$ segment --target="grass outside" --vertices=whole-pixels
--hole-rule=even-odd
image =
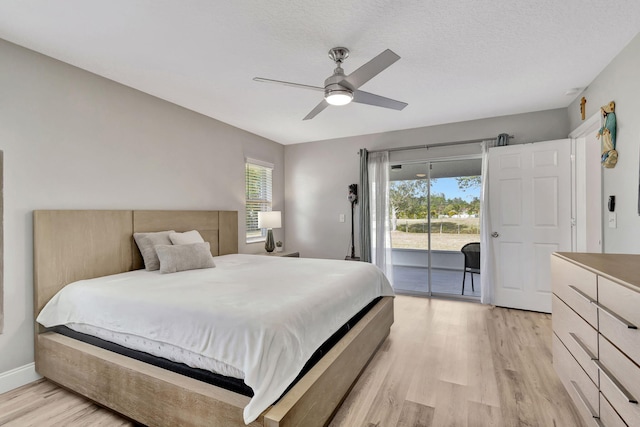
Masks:
[[[444,250],[459,251],[464,244],[471,242],[480,242],[479,225],[479,218],[442,218],[440,219],[432,219],[431,224],[432,233],[431,236],[431,250]],[[424,230],[424,232],[408,232],[397,230],[391,232],[391,236],[392,248],[413,249],[428,250],[428,226],[425,220],[397,219],[397,226],[402,229],[406,229],[404,225],[408,225],[409,230]],[[442,228],[443,232],[439,232]]]

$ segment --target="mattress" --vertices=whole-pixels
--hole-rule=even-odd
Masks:
[[[242,380],[245,374],[240,370],[223,362],[169,343],[133,334],[113,331],[99,327],[94,326],[81,323],[69,323],[64,326],[74,331],[99,338],[105,341],[111,342],[133,350],[140,351],[175,362],[184,364],[190,367],[206,370],[217,374]]]
[[[90,335],[78,332],[65,326],[55,326],[53,331],[89,344],[159,367],[213,385],[250,397],[254,395],[253,390],[245,384],[243,380],[227,376],[211,371],[191,367],[183,363],[156,356],[147,352],[136,350]],[[285,393],[302,377],[341,339],[345,336],[347,332],[359,322],[382,297],[378,297],[345,324],[316,350],[296,379],[288,388]]]
[[[393,295],[393,290],[380,270],[370,264],[329,260],[282,258],[234,254],[215,258],[216,268],[168,274],[141,270],[77,282],[68,285],[52,298],[36,319],[44,326],[72,325],[76,328],[93,327],[120,337],[135,336],[137,343],[163,343],[159,348],[170,348],[171,357],[175,359],[182,353],[189,354],[191,364],[200,357],[232,371],[254,391],[254,395],[244,410],[244,420],[248,423],[254,420],[283,393],[299,374],[316,349],[354,315],[377,297]]]

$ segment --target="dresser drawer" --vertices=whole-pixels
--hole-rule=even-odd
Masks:
[[[640,396],[640,368],[611,344],[607,339],[601,335],[599,336],[600,366],[600,389],[602,393],[626,423],[630,426],[640,426],[640,405],[637,403]]]
[[[600,332],[616,346],[635,361],[635,363],[640,365],[640,330],[631,328],[629,326],[640,327],[640,293],[602,277],[598,278],[600,317]]]
[[[598,369],[591,359],[597,359],[598,355],[598,335],[597,331],[556,296],[552,296],[552,316],[553,330],[563,343],[589,376],[597,387],[598,381]]]
[[[600,393],[600,419],[603,426],[608,427],[628,427],[611,406],[605,397]]]
[[[555,334],[553,334],[552,340],[554,369],[574,402],[578,411],[588,426],[594,425],[593,418],[599,416],[599,396],[598,389],[594,384]]]
[[[597,278],[596,274],[556,256],[551,256],[551,263],[552,285],[553,292],[570,307],[595,328],[598,328],[597,317],[597,309],[590,301],[597,301]]]

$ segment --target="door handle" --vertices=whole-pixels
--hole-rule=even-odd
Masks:
[[[591,406],[583,393],[580,389],[578,385],[575,381],[570,381],[571,384],[579,399],[584,406],[592,417],[596,426],[600,427],[604,427],[600,421],[599,417],[596,413]]]
[[[597,308],[618,322],[629,329],[638,329],[638,327],[632,323],[626,320],[622,317],[610,309],[602,305],[596,301],[591,301],[591,304],[595,305]]]
[[[591,360],[596,360],[598,359],[589,349],[579,338],[576,334],[571,332],[569,334],[573,339],[590,359]]]
[[[573,285],[569,285],[568,287],[576,293],[582,298],[586,301],[591,304],[597,304],[597,301],[593,299]]]
[[[499,238],[499,233],[497,232],[493,232],[492,234],[491,232],[491,237],[497,238],[498,236]]]
[[[600,371],[602,373],[608,378],[622,395],[627,399],[629,403],[638,404],[638,401],[619,381],[599,360],[591,360],[597,367]]]

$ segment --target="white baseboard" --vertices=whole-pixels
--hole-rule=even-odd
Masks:
[[[42,378],[35,370],[35,363],[31,363],[0,374],[0,394],[4,393]]]

